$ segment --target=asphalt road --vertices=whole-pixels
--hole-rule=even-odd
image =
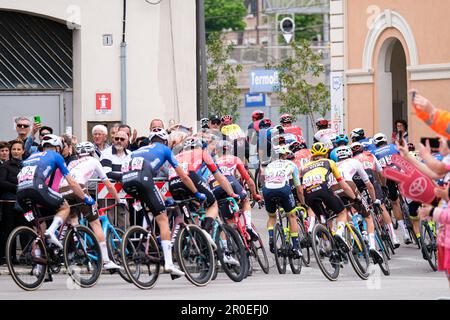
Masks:
[[[40,289],[35,292],[26,292],[16,286],[11,277],[6,274],[6,267],[0,267],[0,299],[68,299],[124,299],[139,300],[143,299],[208,300],[222,300],[226,299],[241,300],[256,300],[269,299],[273,300],[300,299],[314,300],[343,299],[353,300],[364,299],[384,299],[388,300],[403,299],[421,299],[430,300],[442,298],[450,298],[450,292],[448,283],[444,274],[440,272],[433,272],[427,262],[423,260],[420,252],[416,247],[403,245],[398,249],[396,254],[390,262],[391,275],[386,277],[380,271],[378,267],[374,267],[372,276],[366,281],[360,280],[350,265],[345,265],[337,282],[330,282],[322,274],[313,257],[311,267],[303,267],[300,275],[293,275],[288,268],[287,274],[279,275],[272,256],[269,252],[271,268],[268,276],[259,270],[255,270],[254,274],[239,283],[232,282],[224,273],[220,273],[215,281],[204,287],[196,287],[183,278],[172,281],[169,275],[165,274],[161,275],[155,287],[151,290],[140,290],[132,284],[125,283],[118,275],[103,274],[95,287],[88,289],[81,289],[74,287],[67,275],[56,275],[52,283],[44,283]],[[263,210],[255,210],[253,220],[267,244],[267,237],[265,229],[266,216]]]

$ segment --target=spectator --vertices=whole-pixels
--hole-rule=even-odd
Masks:
[[[106,141],[107,141],[107,137],[108,133],[107,128],[103,125],[97,125],[93,127],[92,132],[93,138],[93,142],[95,146],[95,152],[98,158],[100,159],[103,151],[107,148],[109,147],[109,146]]]
[[[153,129],[158,127],[161,128],[165,128],[164,125],[163,121],[159,119],[153,119],[150,124],[149,132],[150,131],[151,133]]]
[[[5,141],[0,141],[0,165],[6,162],[9,158],[9,152],[10,154],[8,143]]]
[[[6,201],[16,201],[16,196],[18,181],[18,175],[21,169],[21,163],[24,152],[24,144],[22,140],[15,140],[10,142],[9,147],[11,159],[5,162],[0,168],[0,186],[1,200]],[[3,260],[5,256],[5,251],[6,241],[11,231],[18,226],[25,225],[26,222],[22,215],[17,212],[14,203],[6,203],[2,203],[2,216],[0,228],[0,260]],[[0,262],[1,265],[4,262]]]
[[[120,124],[117,123],[113,125],[110,129],[110,133],[109,142],[112,146],[113,143],[113,140],[115,135],[119,129]]]
[[[74,144],[72,138],[66,134],[61,137],[62,139],[63,145],[64,147],[62,151],[62,155],[65,160],[66,164],[68,164],[72,161],[76,159],[77,159],[76,151],[75,148],[76,144]]]
[[[25,149],[25,153],[23,157],[25,160],[30,155],[38,150],[38,145],[34,143],[34,137],[35,135],[41,127],[41,124],[34,123],[31,131],[31,127],[31,121],[27,118],[22,116],[15,119],[16,126],[16,130],[18,134],[17,139],[23,140]]]
[[[438,109],[426,98],[420,95],[416,89],[413,89],[408,92],[413,95],[412,104],[417,116],[429,126],[433,130],[439,134],[445,136],[445,138],[450,139],[450,129],[449,125],[450,121],[450,112],[442,109]]]
[[[123,124],[119,126],[119,131],[123,131],[127,134],[128,138],[128,144],[126,148],[130,150],[131,151],[137,150],[138,148],[136,143],[137,131],[135,128],[132,132],[130,125]]]
[[[126,147],[128,144],[128,138],[127,134],[123,131],[119,131],[115,134],[113,145],[104,151],[100,160],[106,174],[108,178],[116,181],[121,182],[122,178],[122,166],[130,161],[131,157],[131,153]],[[126,223],[125,216],[126,212],[127,212],[124,208],[118,207],[118,220],[116,223],[118,226],[124,228]],[[114,221],[113,212],[109,212],[108,216],[111,221]]]
[[[51,134],[53,134],[53,129],[50,127],[46,126],[42,126],[39,130],[39,134],[40,140],[38,141],[42,142],[42,138],[46,135]]]
[[[399,132],[403,132],[403,138],[408,144],[408,131],[407,133],[408,127],[407,122],[404,120],[399,120],[395,121],[395,129],[393,133],[392,134],[392,142],[394,145],[396,141],[400,141],[401,137],[399,136]]]

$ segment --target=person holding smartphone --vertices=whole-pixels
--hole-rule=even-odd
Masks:
[[[407,122],[404,120],[396,120],[395,122],[395,126],[394,130],[392,134],[392,143],[396,144],[394,143],[397,141],[402,141],[402,139],[406,141],[407,144],[408,142],[408,131],[407,133],[408,126]]]

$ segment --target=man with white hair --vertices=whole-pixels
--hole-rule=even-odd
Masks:
[[[93,142],[95,146],[95,152],[96,156],[100,159],[103,151],[110,146],[107,144],[108,132],[107,127],[103,125],[97,125],[93,127],[92,132],[93,138]]]

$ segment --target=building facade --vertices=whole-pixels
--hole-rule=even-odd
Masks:
[[[382,131],[390,137],[394,121],[402,119],[408,122],[410,139],[415,143],[419,142],[421,137],[434,135],[432,131],[415,116],[410,104],[409,89],[415,88],[439,107],[450,110],[450,32],[450,21],[447,16],[450,11],[450,2],[439,0],[416,1],[404,0],[330,0],[331,71],[336,75],[336,81],[340,75],[344,84],[343,97],[339,102],[334,101],[333,117],[342,122],[344,130],[348,132],[356,127],[364,127],[369,135]]]
[[[58,134],[72,128],[73,134],[82,139],[86,139],[90,128],[97,123],[125,122],[138,130],[138,135],[148,135],[150,119],[159,118],[168,123],[171,119],[195,126],[197,118],[196,83],[196,0],[168,0],[154,6],[143,0],[124,1],[82,0],[2,0],[0,6],[0,109],[2,114],[0,132],[2,139],[14,138],[13,117],[18,115],[33,116],[40,115],[44,124],[53,126]],[[122,52],[124,2],[126,6],[125,40],[126,49]],[[121,70],[124,65],[126,72],[125,82]]]

